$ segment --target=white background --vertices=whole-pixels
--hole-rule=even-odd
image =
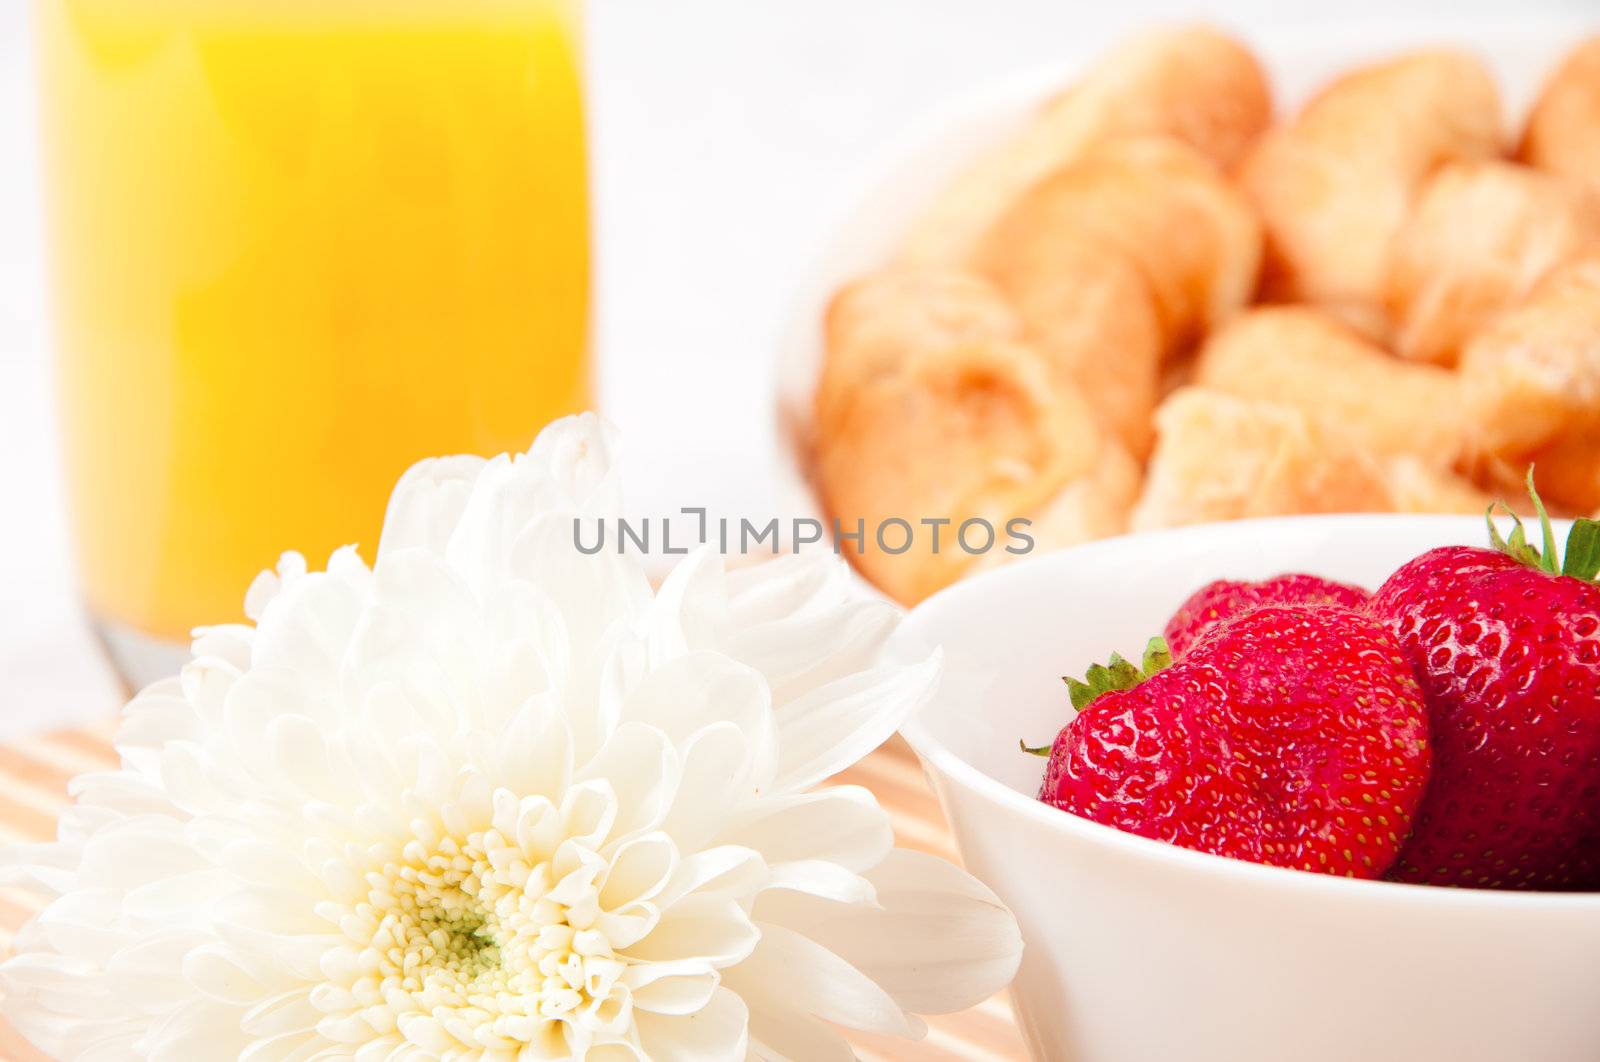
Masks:
[[[1326,24],[1347,35],[1354,26],[1377,47],[1395,20],[1438,24],[1444,33],[1464,18],[1584,17],[1600,29],[1597,0],[1427,3],[1374,0],[1212,4],[1012,0],[590,0],[588,38],[598,257],[598,339],[602,406],[631,439],[627,469],[630,507],[642,514],[663,514],[692,503],[727,516],[773,514],[772,353],[792,290],[851,191],[862,164],[906,123],[950,96],[1026,67],[1091,55],[1131,27],[1172,18],[1209,17],[1259,37]],[[25,0],[0,0],[0,736],[109,714],[122,697],[84,628],[73,591],[58,478],[41,270],[34,109]]]

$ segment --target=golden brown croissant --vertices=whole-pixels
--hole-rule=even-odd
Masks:
[[[1310,307],[1271,307],[1249,311],[1210,337],[1199,352],[1195,383],[1242,397],[1292,406],[1338,430],[1375,455],[1413,454],[1439,467],[1448,467],[1463,451],[1465,432],[1459,379],[1446,369],[1398,360],[1330,316]]]
[[[1164,346],[1172,350],[1235,314],[1254,295],[1261,254],[1261,229],[1250,205],[1212,162],[1184,143],[1170,137],[1147,137],[1116,142],[1096,149],[1037,183],[1011,205],[980,245],[975,262],[1013,293],[1032,284],[1061,282],[1055,277],[1036,278],[1030,273],[1050,273],[1059,248],[1086,241],[1099,247],[1104,258],[1120,253],[1134,262],[1150,286],[1162,326]]]
[[[1420,51],[1345,74],[1314,96],[1292,123],[1267,133],[1240,165],[1239,180],[1262,214],[1268,234],[1264,284],[1273,299],[1319,302],[1355,323],[1374,328],[1392,240],[1404,219],[1416,190],[1435,168],[1448,161],[1493,157],[1502,145],[1500,106],[1493,78],[1476,58],[1453,50]]]
[[[1160,134],[1177,136],[1223,167],[1229,166],[1271,119],[1270,91],[1258,61],[1242,43],[1212,28],[1197,26],[1153,31],[1129,40],[1096,63],[1077,84],[1046,104],[1022,131],[960,173],[913,226],[901,251],[902,261],[917,264],[964,263],[1001,213],[1032,184],[1076,159],[1095,146],[1115,137]]]
[[[1530,113],[1519,150],[1519,157],[1530,165],[1575,179],[1600,184],[1600,35],[1584,41],[1567,56],[1545,84]]]
[[[829,304],[824,323],[825,358],[816,397],[815,414],[819,430],[827,433],[843,399],[857,388],[895,371],[914,356],[968,343],[1019,340],[1022,336],[1022,323],[1001,293],[980,275],[956,269],[890,269],[864,277],[842,288]]]
[[[1383,511],[1392,507],[1383,465],[1345,436],[1295,407],[1239,397],[1198,386],[1174,391],[1157,411],[1157,443],[1146,474],[1144,489],[1131,517],[1132,528],[1145,529],[1266,515],[1338,512]]]
[[[1494,498],[1468,479],[1433,463],[1410,455],[1399,455],[1382,460],[1383,475],[1390,497],[1390,504],[1394,511],[1410,513],[1453,513],[1477,515],[1484,514]]]
[[[992,277],[1011,299],[1030,339],[1064,383],[1093,396],[1093,415],[1131,451],[1141,455],[1148,451],[1161,355],[1160,326],[1147,284],[1133,262],[1085,238],[1048,246],[1021,247],[1005,264],[997,264]],[[1034,250],[1045,252],[1043,259],[1031,256]]]
[[[1396,324],[1395,349],[1404,357],[1444,364],[1455,364],[1461,345],[1496,314],[1519,301],[1551,268],[1588,250],[1600,250],[1600,189],[1504,161],[1479,161],[1445,166],[1424,186],[1414,209],[1397,237],[1387,279],[1386,302]]]
[[[1125,532],[1128,528],[1130,512],[1139,495],[1142,479],[1141,465],[1114,441],[1108,440],[1101,456],[1087,474],[1071,480],[1054,496],[1026,514],[1026,533],[1032,541],[1028,556],[1066,547]],[[1017,555],[1000,548],[977,558],[965,575],[988,569],[1019,559]]]
[[[1460,361],[1463,389],[1477,454],[1509,463],[1520,477],[1524,457],[1566,436],[1584,432],[1600,410],[1600,256],[1564,265],[1542,281],[1522,304],[1500,315],[1469,342]]]
[[[1539,488],[1552,505],[1567,512],[1584,513],[1600,505],[1600,407],[1591,418],[1571,429],[1532,455],[1529,463],[1535,467]]]
[[[1081,397],[1059,385],[1041,356],[1024,345],[977,342],[914,355],[896,371],[865,382],[846,398],[834,427],[819,440],[818,473],[831,514],[850,530],[863,520],[868,540],[860,555],[846,551],[872,581],[902,603],[914,603],[959,577],[974,559],[951,541],[964,520],[986,520],[1000,534],[1011,519],[1028,515],[1076,480],[1095,476],[1109,444]],[[897,538],[885,550],[874,540],[877,526],[894,519],[906,521],[915,533],[913,548],[896,554]],[[925,519],[947,520],[937,554]]]

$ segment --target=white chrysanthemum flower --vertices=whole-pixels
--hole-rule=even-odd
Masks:
[[[893,848],[889,819],[866,789],[812,787],[877,746],[930,692],[939,662],[882,660],[895,610],[854,595],[836,557],[788,557],[728,573],[710,552],[689,556],[654,594],[633,557],[577,552],[572,525],[618,512],[608,432],[591,416],[552,425],[525,456],[424,461],[396,486],[373,569],[343,549],[317,574],[292,554],[251,588],[246,608],[255,625],[202,629],[181,676],[146,689],[128,706],[118,742],[121,770],[79,778],[57,842],[8,856],[9,870],[52,896],[0,971],[7,1016],[54,1057],[92,1062],[286,1062],[290,1060],[849,1059],[838,1025],[915,1038],[924,1028],[914,1015],[969,1007],[1010,980],[1022,948],[1013,918],[988,890],[948,863]]]

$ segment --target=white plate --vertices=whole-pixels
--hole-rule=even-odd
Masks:
[[[1116,651],[1135,654],[1191,591],[1215,577],[1258,578],[1299,569],[1375,588],[1398,565],[1434,545],[1485,541],[1480,518],[1385,516],[1282,517],[1124,536],[1024,561],[956,584],[913,609],[900,634],[907,648],[943,644],[947,673],[937,697],[904,733],[925,764],[968,867],[1012,907],[1027,945],[1012,995],[1033,1057],[1063,1062],[1580,1062],[1600,1059],[1600,894],[1510,893],[1357,881],[1238,862],[1125,834],[1037,802],[1042,761],[1018,751],[1017,741],[1049,742],[1070,713],[1061,679]]]

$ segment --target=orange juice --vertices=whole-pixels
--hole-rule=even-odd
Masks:
[[[355,541],[370,560],[390,486],[409,464],[427,455],[524,448],[545,421],[587,405],[588,237],[585,152],[574,1],[548,0],[37,0],[52,281],[66,452],[81,582],[97,617],[161,638],[180,639],[193,624],[237,620],[248,581],[290,547],[318,563],[336,546]]]

